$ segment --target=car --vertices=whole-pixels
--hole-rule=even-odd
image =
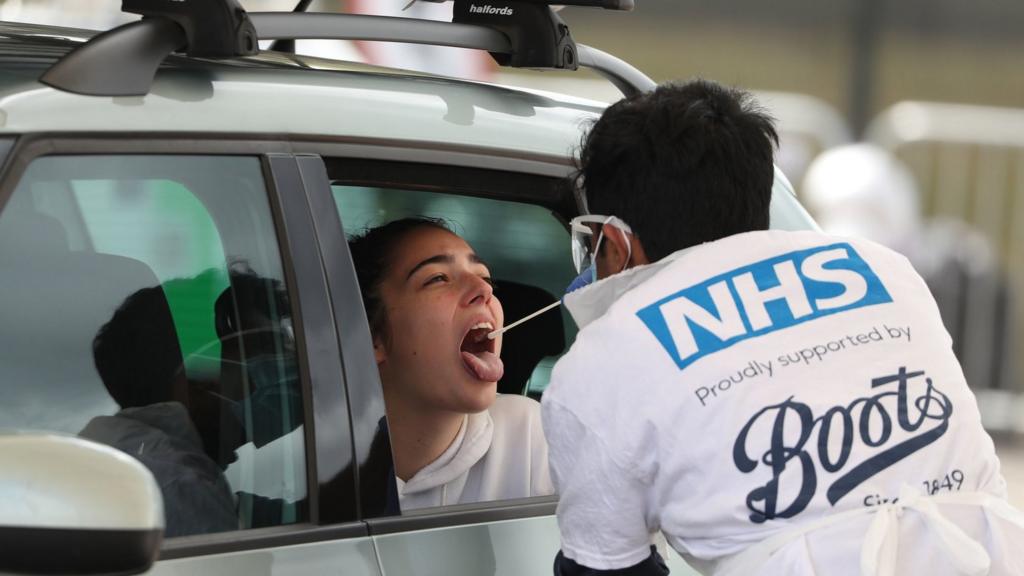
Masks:
[[[296,574],[547,574],[559,545],[554,496],[451,506],[395,514],[386,507],[385,493],[394,480],[384,426],[384,400],[346,234],[405,215],[443,216],[489,263],[510,320],[557,300],[574,276],[567,221],[582,211],[578,190],[568,184],[581,134],[606,105],[578,97],[258,49],[258,41],[321,38],[403,41],[487,49],[502,66],[597,70],[627,94],[655,86],[634,67],[592,48],[574,43],[563,21],[541,0],[492,0],[484,10],[469,0],[455,0],[455,22],[440,23],[337,14],[245,13],[235,0],[180,2],[125,0],[124,7],[146,18],[103,33],[14,23],[0,24],[0,387],[0,503],[0,534],[19,545],[0,547],[0,573]],[[213,472],[117,450],[110,416],[121,408],[147,406],[127,381],[186,385],[196,435],[189,437],[220,468]],[[501,393],[541,396],[554,362],[576,334],[571,318],[556,311],[507,333]],[[777,170],[770,216],[775,229],[815,228],[783,174]],[[234,500],[225,519],[213,496],[179,488],[196,475],[221,473]],[[631,9],[629,0],[561,0],[557,3]],[[183,415],[168,409],[154,425],[173,426]]]

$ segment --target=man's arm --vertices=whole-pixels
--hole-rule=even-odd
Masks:
[[[562,544],[562,549],[555,561],[555,576],[612,574],[663,575],[669,573],[660,556],[651,552],[651,530],[648,525],[648,483],[636,468],[629,469],[618,464],[610,448],[596,432],[582,423],[572,411],[554,402],[545,402],[543,412],[545,433],[548,437],[551,472],[559,497],[557,514]]]

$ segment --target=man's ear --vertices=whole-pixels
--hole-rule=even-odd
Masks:
[[[629,268],[650,263],[642,244],[636,234],[627,234],[617,227],[612,225],[603,225],[603,231],[609,251],[607,255],[611,270],[616,272]]]
[[[650,264],[651,262],[647,255],[642,243],[637,235],[632,234],[627,236],[628,239],[631,243],[632,249],[630,266],[637,266]]]
[[[605,253],[605,257],[610,273],[613,274],[623,270],[630,264],[629,260],[631,249],[629,245],[630,241],[629,237],[618,228],[616,226],[605,224],[602,228],[604,236],[604,245],[602,249]]]

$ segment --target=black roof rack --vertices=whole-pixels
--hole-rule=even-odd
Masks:
[[[44,73],[39,80],[58,89],[79,94],[106,96],[140,96],[149,92],[155,73],[164,59],[175,51],[198,57],[227,58],[256,54],[259,40],[328,39],[402,42],[487,50],[500,65],[519,68],[576,70],[580,65],[597,71],[627,95],[652,89],[656,83],[634,67],[600,50],[574,43],[567,26],[551,8],[550,4],[594,6],[617,10],[632,10],[634,0],[454,0],[453,22],[347,14],[292,12],[245,12],[236,0],[123,0],[122,10],[143,15],[143,20],[129,23],[99,35],[69,53]]]

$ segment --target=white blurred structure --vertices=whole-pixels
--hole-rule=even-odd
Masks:
[[[301,40],[296,42],[296,52],[319,57],[360,62],[475,80],[492,80],[496,66],[487,52],[455,48],[394,43],[349,42],[334,40]],[[103,31],[132,20],[137,20],[138,16],[121,12],[121,0],[0,0],[0,20],[43,24]],[[410,5],[409,0],[320,0],[312,3],[308,11],[341,12],[396,17],[452,21],[452,3],[415,2]],[[293,9],[299,0],[239,0],[247,11],[288,11]],[[271,42],[262,42],[261,46],[266,48]]]
[[[844,116],[829,103],[820,98],[806,94],[790,92],[755,90],[753,94],[756,100],[775,120],[780,140],[775,162],[796,186],[799,195],[799,186],[808,167],[818,154],[827,149],[850,143],[852,139],[852,132]]]
[[[491,80],[496,66],[488,53],[477,50],[434,46],[387,43],[355,42],[357,49],[363,54],[363,62],[448,76],[478,80]],[[444,21],[450,22],[452,18],[452,2],[439,3],[404,0],[348,0],[345,11],[350,13]]]
[[[818,156],[807,170],[802,187],[802,200],[826,232],[870,239],[902,253],[909,259],[928,284],[935,297],[968,381],[974,389],[1005,390],[1017,388],[1011,377],[1012,329],[1009,286],[999,264],[995,247],[984,234],[960,219],[949,217],[925,218],[921,207],[921,193],[914,175],[899,158],[878,145],[861,143],[833,148]]]
[[[819,155],[806,171],[802,187],[804,204],[815,217],[824,230],[834,234],[864,237],[883,244],[916,260],[922,217],[918,190],[913,176],[900,160],[883,149],[871,144],[861,143],[832,148]]]
[[[120,0],[79,0],[60,2],[49,0],[5,0],[0,3],[0,20],[7,21],[46,24],[58,26],[96,30],[105,30],[126,22],[137,20],[138,16],[122,13]]]
[[[899,156],[916,176],[926,213],[965,222],[974,229],[985,231],[992,242],[992,255],[1007,281],[998,286],[977,286],[966,299],[964,319],[976,332],[988,326],[1009,323],[1012,334],[1024,334],[1024,306],[1003,307],[998,304],[1007,290],[1018,303],[1024,296],[1024,108],[1012,108],[905,100],[883,111],[867,126],[866,139]],[[1024,433],[1024,382],[1012,379],[1008,373],[1003,381],[1008,385],[997,393],[978,395],[986,425]],[[1012,375],[1024,374],[1024,354],[1018,354],[1013,341],[1006,346]],[[978,345],[974,349],[976,357],[984,357],[986,351]]]

